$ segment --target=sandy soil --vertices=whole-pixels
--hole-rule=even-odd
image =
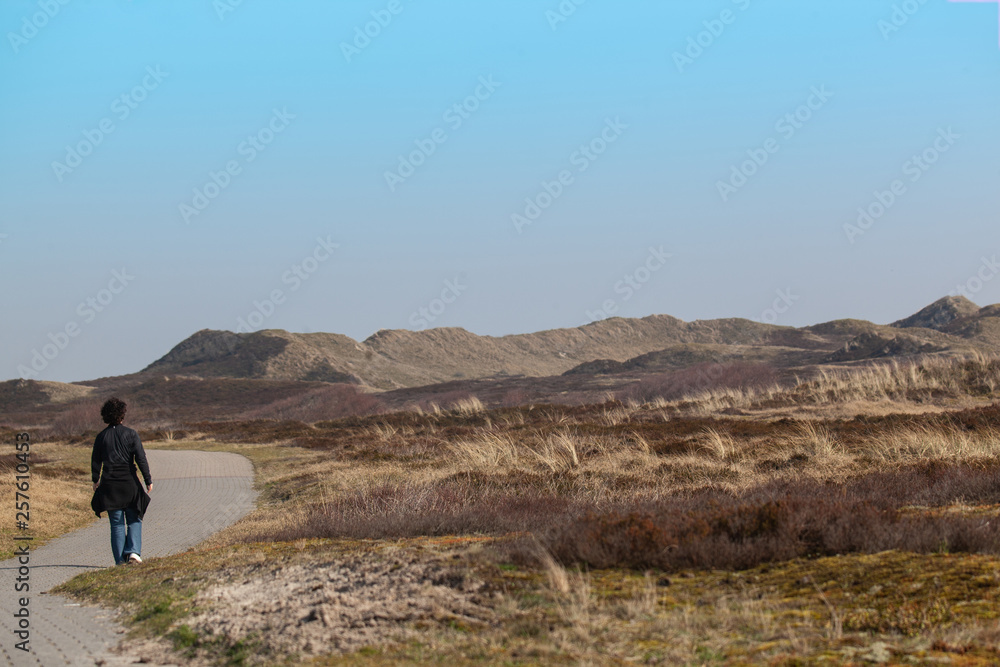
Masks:
[[[356,557],[312,566],[294,565],[262,572],[230,573],[231,583],[216,586],[201,593],[196,602],[209,610],[192,617],[188,623],[191,628],[210,637],[224,636],[231,641],[249,639],[259,641],[271,656],[297,654],[301,657],[323,654],[352,652],[363,647],[418,638],[420,629],[454,622],[465,627],[481,627],[493,618],[483,583],[439,562],[422,562],[405,555],[394,558]]]

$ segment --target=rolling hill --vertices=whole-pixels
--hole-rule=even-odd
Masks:
[[[662,314],[637,319],[611,318],[579,327],[497,337],[477,335],[461,328],[441,328],[422,331],[382,330],[362,341],[334,333],[299,334],[275,329],[242,334],[204,329],[182,341],[161,358],[135,374],[70,384],[18,380],[0,383],[0,402],[5,414],[32,413],[39,419],[70,404],[125,389],[149,405],[168,402],[180,411],[191,410],[208,418],[217,413],[241,412],[270,400],[288,399],[333,383],[350,383],[366,391],[380,392],[392,403],[447,391],[483,391],[495,396],[514,391],[533,396],[553,394],[596,394],[645,374],[672,371],[703,362],[744,361],[764,363],[788,371],[830,364],[840,365],[925,354],[1000,353],[1000,304],[983,308],[962,297],[945,297],[911,316],[886,326],[849,318],[800,328],[771,325],[743,319],[724,319],[687,322]]]
[[[908,318],[887,326],[859,320],[841,320],[798,329],[736,319],[685,322],[663,314],[637,319],[613,318],[578,327],[499,337],[477,335],[460,328],[440,328],[423,331],[383,330],[360,342],[343,335],[322,333],[298,334],[275,329],[246,334],[207,330],[198,331],[140,373],[177,374],[216,377],[346,382],[387,390],[484,377],[551,376],[570,373],[677,369],[700,361],[753,360],[784,367],[851,361],[936,352],[1000,349],[992,332],[1000,330],[1000,308],[980,308],[967,299],[947,297]]]

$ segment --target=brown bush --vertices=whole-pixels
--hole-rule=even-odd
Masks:
[[[507,390],[497,402],[500,407],[516,407],[526,405],[531,401],[531,395],[523,389],[516,388]]]
[[[776,385],[780,381],[777,373],[770,365],[744,362],[714,363],[704,362],[677,371],[649,376],[632,385],[621,393],[621,399],[649,402],[659,398],[670,401],[678,400],[719,389],[757,389]]]
[[[932,509],[959,501],[967,503],[1000,503],[1000,467],[993,462],[980,465],[928,462],[906,468],[864,475],[842,485],[806,480],[770,483],[735,496],[711,488],[657,500],[599,505],[574,474],[546,475],[525,472],[457,474],[427,483],[382,483],[344,493],[310,507],[303,518],[246,538],[254,540],[290,540],[314,537],[391,538],[427,535],[533,533],[536,537],[512,546],[511,558],[531,561],[539,543],[560,562],[595,567],[657,568],[666,571],[688,568],[739,569],[792,558],[897,549],[919,552],[949,551],[1000,553],[1000,522]],[[908,511],[905,506],[925,507]]]
[[[100,414],[100,410],[103,400],[88,400],[72,404],[55,416],[48,425],[48,429],[44,433],[44,437],[54,439],[70,438],[74,436],[93,436],[105,427]]]
[[[479,533],[496,534],[536,530],[549,526],[553,518],[574,514],[581,510],[568,498],[538,493],[515,493],[498,489],[477,489],[469,482],[448,480],[442,483],[427,485],[405,484],[382,484],[342,495],[324,505],[314,506],[302,523],[290,524],[266,535],[254,535],[249,539],[266,541],[275,540],[282,541],[315,537],[343,537],[371,539]]]
[[[600,568],[617,566],[671,570],[690,568],[742,569],[762,563],[800,557],[895,549],[925,552],[941,550],[1000,553],[1000,522],[965,516],[927,512],[900,512],[907,505],[936,507],[957,501],[996,503],[1000,498],[1000,468],[994,466],[948,465],[936,461],[902,470],[867,475],[842,486],[809,482],[767,484],[737,499],[706,490],[682,497],[600,513],[593,512],[554,526],[540,541],[560,561]]]
[[[74,442],[81,442],[92,438],[106,426],[103,421],[100,412],[102,404],[111,394],[96,398],[89,398],[68,404],[48,420],[47,428],[41,434],[48,439],[67,439]],[[138,430],[149,432],[176,428],[169,412],[148,399],[136,399],[129,390],[117,392],[128,405],[124,423]]]

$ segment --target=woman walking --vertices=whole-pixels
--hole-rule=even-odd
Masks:
[[[95,438],[91,463],[94,494],[91,505],[98,518],[103,510],[108,512],[111,529],[111,545],[116,565],[127,563],[141,563],[141,522],[150,499],[147,493],[152,491],[153,486],[144,448],[136,431],[122,425],[127,408],[126,403],[113,396],[101,407],[101,416],[108,426]],[[146,488],[141,485],[137,476],[136,466],[142,473]]]

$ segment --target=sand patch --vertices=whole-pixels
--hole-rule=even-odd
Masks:
[[[420,562],[416,558],[404,556],[382,560],[368,556],[311,565],[292,565],[249,576],[239,582],[216,586],[199,594],[196,604],[210,609],[187,620],[190,627],[207,638],[221,638],[228,643],[246,640],[259,641],[266,652],[275,655],[298,654],[302,656],[352,652],[363,647],[417,638],[422,630],[443,624],[457,624],[461,627],[481,627],[493,618],[482,583],[461,572],[436,562]]]

